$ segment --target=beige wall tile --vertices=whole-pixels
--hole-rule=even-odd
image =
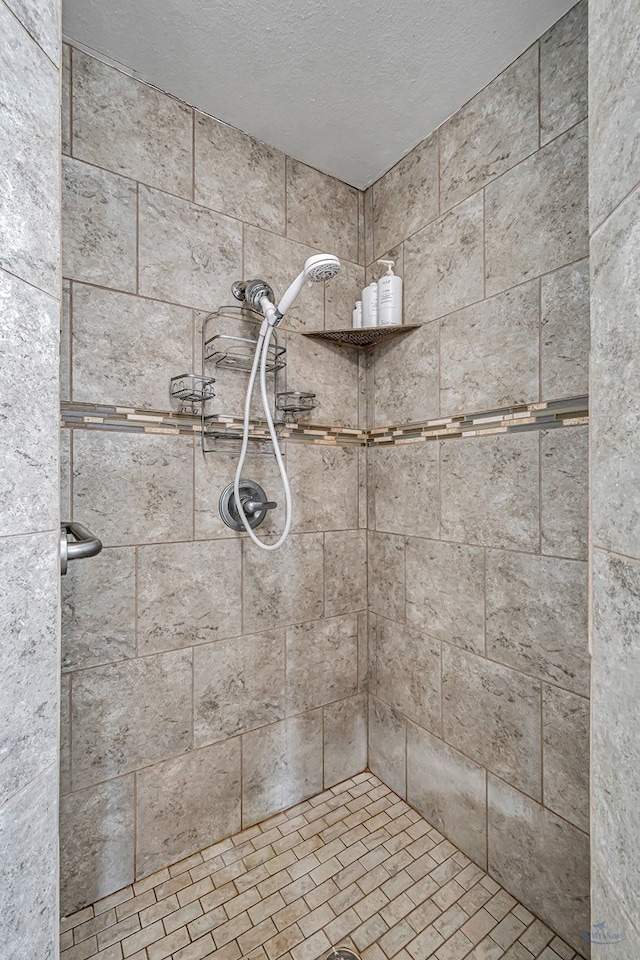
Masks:
[[[517,435],[463,439],[441,443],[441,487],[446,493],[442,500],[442,535],[444,539],[490,546],[513,547],[535,551],[539,550],[539,512],[538,501],[539,441],[536,431]]]
[[[291,535],[286,543],[275,553],[266,554],[253,545],[247,545],[243,552],[243,626],[245,631],[258,631],[281,625],[315,620],[322,616],[323,596],[323,543],[321,534]]]
[[[75,48],[73,54],[73,155],[92,164],[191,200],[192,180],[192,131],[193,113],[191,108],[148,84],[135,80],[116,68],[107,65]]]
[[[138,650],[141,655],[167,650],[181,648],[239,635],[241,631],[241,544],[237,539],[196,543],[160,544],[138,548],[138,582],[137,605]]]
[[[231,300],[230,285],[242,276],[242,227],[239,222],[199,206],[146,187],[140,187],[139,206],[139,291],[142,295],[207,310],[212,310]]]
[[[57,586],[59,541],[56,531],[17,538],[0,538],[0,577],[3,583],[0,615],[4,640],[0,648],[0,723],[2,731],[0,794],[0,806],[4,804],[44,771],[58,762],[58,739],[58,599]]]
[[[239,830],[241,825],[240,808],[240,769],[241,755],[239,738],[233,738],[224,743],[198,750],[140,771],[137,776],[136,808],[137,812],[136,865],[137,877],[145,876],[168,863],[172,863]]]
[[[358,527],[358,452],[356,447],[322,446],[295,442],[287,444],[287,467],[292,494],[296,507],[293,522],[294,532],[307,532],[354,529]]]
[[[403,717],[382,701],[370,695],[369,700],[369,768],[387,785],[402,798],[406,797],[406,723]]]
[[[135,602],[135,550],[131,548],[108,548],[88,563],[70,562],[62,584],[62,669],[69,671],[136,657]]]
[[[285,635],[283,629],[204,645],[194,650],[194,741],[197,746],[219,741],[284,718],[285,714]]]
[[[306,260],[320,252],[317,247],[303,244],[292,239],[279,236],[269,231],[249,225],[244,225],[244,256],[243,275],[245,279],[261,278],[273,288],[276,303],[280,301],[287,289],[303,269]],[[337,278],[332,281],[305,284],[295,303],[287,312],[282,322],[284,328],[298,331],[322,330],[324,326],[324,293],[329,284],[337,283]]]
[[[628,119],[634,115],[639,80],[636,38],[630,26],[633,15],[633,0],[624,0],[612,6],[599,0],[589,8],[589,104],[590,154],[589,174],[590,216],[592,233],[636,185],[640,179],[640,132],[635,124],[629,124]],[[595,261],[600,263],[599,254]]]
[[[286,706],[288,714],[299,713],[332,701],[339,700],[356,694],[358,681],[358,632],[357,615],[350,615],[289,627],[286,632]]]
[[[441,199],[443,210],[471,195],[501,174],[538,149],[538,44],[531,47],[447,121],[440,130],[440,159]]]
[[[593,855],[607,868],[607,876],[627,914],[635,918],[636,893],[640,877],[640,836],[634,822],[639,792],[640,746],[637,735],[637,688],[640,669],[637,640],[637,625],[640,614],[640,567],[636,561],[596,550],[593,562],[594,591],[592,600],[594,615],[593,631],[592,738],[591,751],[594,830]]]
[[[589,263],[587,259],[557,271],[542,278],[541,318],[541,399],[547,399],[589,393],[589,352],[590,330],[589,277]]]
[[[489,185],[486,190],[486,292],[493,294],[538,275],[543,274],[586,256],[588,251],[587,188],[586,184],[587,131],[584,121],[558,138]]]
[[[587,835],[510,786],[490,775],[488,794],[489,828],[489,872],[515,896],[526,901],[529,907],[579,951],[584,949],[581,933],[589,928],[588,906],[589,896],[589,841]],[[540,862],[545,863],[545,871],[540,870]]]
[[[287,235],[293,239],[321,248],[322,252],[330,253],[353,262],[358,263],[358,190],[299,161],[289,158],[287,164]]]
[[[541,533],[543,553],[583,560],[587,560],[588,520],[588,426],[571,428],[567,431],[560,429],[541,433]]]
[[[444,740],[504,779],[533,796],[541,798],[541,711],[539,682],[510,669],[444,644],[442,688]]]
[[[441,643],[418,630],[378,616],[376,623],[376,695],[385,701],[399,713],[437,734],[441,734]]]
[[[587,700],[550,685],[544,684],[542,697],[544,782],[543,787],[543,804],[586,832],[589,832],[589,704]]]
[[[74,464],[73,491],[74,514],[108,546],[162,540],[185,540],[191,536],[193,520],[192,480],[193,460],[193,440],[187,437],[160,436],[145,434],[125,435],[118,433],[79,430],[74,432],[73,447]]]
[[[170,378],[193,369],[193,336],[191,311],[138,297],[81,284],[73,284],[73,400],[78,401],[166,410],[171,410],[169,390]]]
[[[0,472],[0,494],[3,535],[30,534],[34,531],[56,528],[58,521],[58,434],[59,412],[58,355],[60,303],[17,278],[0,270],[0,298],[3,320],[0,335],[0,353],[2,357],[2,376],[0,384],[0,438],[3,450]],[[31,395],[37,384],[38,411],[31,417],[25,416],[25,394]],[[28,318],[29,332],[24,332],[25,318]]]
[[[287,390],[311,391],[316,394],[315,407],[311,415],[313,423],[340,426],[356,429],[358,424],[359,375],[356,350],[308,339],[293,333],[287,343]]]
[[[635,416],[639,395],[635,388],[638,367],[637,338],[637,292],[640,281],[640,259],[637,254],[640,244],[640,191],[636,190],[592,238],[592,357],[590,385],[592,414],[590,423],[591,449],[598,452],[593,458],[591,471],[592,497],[592,536],[594,544],[632,557],[640,556],[636,532],[640,521],[640,502],[637,495],[636,479],[640,470],[640,447],[629,439],[628,418]]]
[[[132,292],[136,292],[136,216],[137,188],[134,182],[74,159],[63,158],[62,167],[63,180],[62,209],[62,269],[65,277]]]
[[[419,144],[372,186],[372,208],[373,219],[372,230],[376,257],[381,257],[393,246],[414,234],[438,215],[438,134],[434,134]],[[367,264],[374,258],[368,257]]]
[[[322,791],[322,751],[323,747],[322,710],[316,710],[309,713],[294,717],[244,735],[243,740],[243,827],[256,823],[275,813],[312,796]]]
[[[60,756],[59,787],[60,795],[63,796],[71,791],[70,742],[70,726],[71,714],[70,689],[71,677],[63,674],[61,678],[60,693]]]
[[[375,499],[375,522],[377,531],[387,531],[392,533],[433,537],[438,537],[440,532],[439,448],[437,443],[420,442],[376,448],[374,453]]]
[[[60,204],[58,175],[60,148],[60,92],[58,70],[22,27],[19,19],[28,11],[21,3],[18,18],[13,17],[6,5],[0,11],[0,33],[5,41],[1,94],[4,107],[0,128],[0,166],[3,172],[3,203],[0,212],[0,235],[3,239],[0,268],[59,298],[59,278]],[[33,5],[29,19],[40,19],[40,9]],[[59,44],[56,38],[56,60],[59,55]],[[17,0],[12,0],[10,6],[16,6]]]
[[[60,908],[64,916],[124,886],[133,880],[134,866],[134,778],[131,774],[75,793],[60,799],[60,845],[62,886]]]
[[[72,786],[77,789],[124,774],[189,750],[192,740],[192,655],[190,650],[163,654],[90,669],[76,674],[73,679],[72,704],[73,743],[72,748]]]
[[[61,92],[61,129],[62,155],[71,155],[71,80],[72,58],[72,47],[63,42],[62,47]]]
[[[587,695],[589,687],[589,661],[587,635],[587,568],[582,562],[491,550],[487,557],[487,653],[491,658],[544,680],[557,684],[576,693]]]
[[[340,271],[334,279],[323,284],[325,291],[325,329],[351,329],[353,320],[352,316],[356,301],[362,300],[362,290],[365,283],[365,274],[364,267],[351,263],[345,260],[341,265]]]
[[[483,298],[483,232],[484,212],[483,195],[478,193],[432,222],[404,244],[405,323],[420,323],[441,317]]]
[[[351,777],[365,769],[367,765],[367,702],[366,694],[362,694],[325,706],[323,713],[324,733],[324,784],[325,788]]]
[[[441,321],[440,343],[441,361],[441,387],[440,402],[442,415],[458,414],[538,401],[540,356],[539,335],[539,283],[535,280],[495,297],[487,299],[447,317]]]
[[[439,403],[439,323],[429,323],[406,335],[376,348],[374,360],[375,368],[374,376],[375,392],[368,427],[376,427],[417,422],[438,417],[440,412]]]
[[[368,563],[369,605],[371,610],[395,620],[404,621],[405,613],[405,544],[404,537],[387,534],[370,532],[368,536]]]
[[[283,234],[285,230],[285,156],[279,151],[231,126],[197,111],[195,117],[195,201],[237,219]]]
[[[3,850],[2,881],[0,888],[0,906],[6,947],[15,954],[14,945],[20,951],[42,956],[56,954],[59,931],[57,812],[57,769],[53,764],[0,810],[0,841]],[[38,923],[33,922],[34,915],[38,915]]]
[[[414,723],[409,723],[407,730],[407,801],[476,863],[486,869],[486,841],[487,828],[486,817],[486,772],[482,767]]]
[[[444,640],[480,654],[484,653],[484,551],[480,548],[410,537],[406,540],[406,621],[433,637]]]
[[[541,145],[546,143],[587,116],[588,98],[588,40],[587,36],[588,22],[587,0],[582,0],[543,35],[540,41],[540,129]]]
[[[353,531],[352,530],[325,532],[324,545],[325,616],[330,617],[352,612],[366,608],[367,600],[366,530]]]

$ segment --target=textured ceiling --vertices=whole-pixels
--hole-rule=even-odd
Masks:
[[[301,3],[291,0],[63,0],[64,37],[127,68],[129,72],[309,164],[361,188],[369,185],[507,66],[572,6],[575,0],[399,0],[386,4],[355,0]]]

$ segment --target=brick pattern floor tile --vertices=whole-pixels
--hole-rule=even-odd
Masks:
[[[578,960],[578,954],[379,780],[368,771],[110,895],[61,920],[60,960],[324,960],[334,947],[347,946],[364,960]]]

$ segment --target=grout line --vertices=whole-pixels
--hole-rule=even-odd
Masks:
[[[488,649],[487,645],[488,635],[488,624],[487,611],[488,607],[487,594],[488,548],[484,547],[483,550],[483,653],[486,658],[488,655]]]
[[[74,123],[73,116],[74,94],[74,48],[69,44],[69,133],[69,154],[73,159],[74,153],[73,145],[74,143]],[[61,76],[63,71],[61,66]]]
[[[191,108],[191,124],[192,128],[191,145],[191,150],[192,154],[191,159],[191,199],[194,204],[196,201],[196,131],[195,108]]]
[[[138,296],[140,291],[140,248],[141,244],[140,227],[140,184],[136,181],[136,259],[135,266],[136,284],[135,295]]]
[[[543,313],[542,309],[543,291],[543,278],[539,276],[538,303],[538,369],[539,389],[538,394],[540,402],[543,402]]]
[[[537,69],[537,117],[538,139],[538,150],[542,149],[542,116],[541,93],[541,47],[539,38],[536,42],[537,52],[537,61],[536,65]]]
[[[483,278],[483,300],[487,300],[487,265],[486,242],[486,223],[487,219],[486,214],[486,188],[482,187],[482,224],[483,228],[482,233],[482,246]]]

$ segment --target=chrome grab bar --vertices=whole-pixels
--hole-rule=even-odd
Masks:
[[[95,556],[102,551],[102,542],[82,524],[72,521],[60,523],[60,549],[61,575],[66,575],[68,561]],[[69,533],[73,537],[74,541],[69,541],[68,537]]]

